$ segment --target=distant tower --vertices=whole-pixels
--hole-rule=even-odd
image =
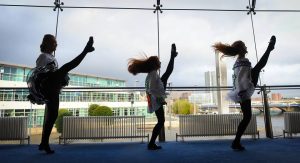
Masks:
[[[205,72],[205,87],[216,87],[217,85],[216,76],[216,72],[214,71],[209,71]],[[209,94],[209,102],[213,104],[217,104],[217,91],[211,90],[207,90],[206,93]]]
[[[227,68],[225,62],[220,59],[221,57],[221,53],[217,52],[215,52],[216,68],[216,82],[218,87],[227,86]],[[218,112],[220,114],[228,114],[229,112],[229,107],[227,99],[226,101],[227,91],[223,90],[219,90],[218,92],[217,90],[217,94]]]

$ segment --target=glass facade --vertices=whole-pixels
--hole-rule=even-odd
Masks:
[[[133,105],[135,101],[136,102],[145,102],[144,94],[137,92],[120,91],[116,92],[112,91],[101,91],[95,90],[91,91],[83,88],[82,90],[75,90],[70,91],[66,90],[61,92],[60,97],[60,102],[61,104],[65,102],[69,104],[70,102],[70,107],[64,107],[62,108],[67,109],[75,116],[88,116],[88,105],[95,103],[99,104],[104,102],[108,103],[108,107],[112,108],[113,114],[115,116],[122,116],[139,115],[152,116],[149,114],[147,114],[147,106],[141,106],[137,107]],[[104,78],[89,75],[77,74],[69,74],[70,77],[69,86],[74,86],[90,88],[91,87],[125,87],[127,83],[123,80]],[[0,81],[7,83],[17,83],[23,88],[26,83],[26,78],[31,69],[30,67],[27,67],[2,63],[0,63],[0,74],[1,76]],[[30,121],[32,126],[40,126],[43,124],[44,114],[44,108],[37,108],[33,109],[27,106],[22,107],[22,105],[16,105],[20,108],[0,108],[0,117],[11,116],[27,116],[32,117]],[[27,101],[28,89],[20,89],[18,88],[14,89],[10,87],[9,89],[2,88],[0,92],[0,101],[5,102],[12,103],[19,102],[23,102],[23,103]],[[86,104],[87,107],[77,108],[71,106],[83,104],[82,103]],[[1,85],[2,87],[8,85]],[[109,106],[110,104],[113,106]]]
[[[6,65],[0,64],[0,80],[13,81],[25,82],[26,81],[26,77],[30,70],[30,68],[20,67],[14,67]]]
[[[60,95],[60,101],[63,102],[131,102],[131,99],[132,93],[126,92],[83,92],[85,91],[79,92],[63,91]],[[0,92],[0,101],[28,101],[27,97],[28,93],[28,89],[2,89]],[[136,94],[133,94],[135,103],[136,102],[142,102],[144,98],[143,98],[139,96],[143,96],[139,94],[134,93]]]
[[[125,86],[125,82],[123,81],[111,79],[107,79],[98,77],[93,77],[81,75],[70,74],[69,77],[70,77],[70,81],[69,84],[73,86],[77,86],[94,87],[123,87]]]
[[[77,74],[69,74],[70,79],[69,84],[69,85],[76,86],[97,87],[124,87],[126,83],[125,82],[124,80],[111,79],[98,77],[94,76],[85,75]],[[26,82],[26,78],[31,69],[32,68],[26,67],[18,67],[17,65],[13,65],[1,64],[0,62],[0,80],[9,81]]]

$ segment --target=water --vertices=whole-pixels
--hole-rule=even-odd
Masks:
[[[272,125],[273,133],[274,138],[283,137],[284,121],[284,119],[283,114],[278,114],[276,115],[272,115],[271,117],[271,121]],[[176,133],[179,133],[178,127],[175,121],[171,122],[171,128],[169,127],[170,125],[168,120],[167,118],[165,123],[166,135],[166,141],[175,141],[176,139]],[[266,138],[265,125],[264,119],[264,115],[262,114],[258,115],[257,116],[257,130],[258,128],[260,138]],[[219,136],[199,137],[185,137],[184,140],[205,140],[224,139],[234,139],[235,135],[230,135],[232,136]],[[249,135],[245,135],[241,138],[253,138]],[[151,137],[151,133],[149,130],[149,134]],[[180,140],[181,140],[181,138],[177,139]]]
[[[273,136],[276,137],[283,137],[284,121],[284,119],[283,114],[279,114],[281,115],[275,115],[271,116],[271,120],[273,132]],[[262,115],[258,115],[257,118],[257,126],[260,133],[260,137],[266,137],[265,131],[265,127],[264,116]]]
[[[168,116],[166,117],[165,126],[166,142],[171,141],[175,141],[176,139],[176,133],[179,133],[179,123],[176,117],[173,117],[171,122],[170,124],[169,118]],[[275,115],[271,116],[272,127],[273,131],[273,135],[275,138],[278,137],[283,137],[284,121],[283,113],[279,115]],[[102,140],[80,140],[70,141],[73,143],[93,143],[114,142],[125,142],[136,141],[140,142],[142,140],[140,139],[132,139],[134,140],[128,139],[106,139]],[[266,138],[265,129],[264,117],[262,114],[258,115],[257,116],[257,128],[259,131],[260,138]],[[198,137],[186,137],[183,139],[187,141],[192,140],[204,140],[225,139],[234,139],[234,135],[230,136],[220,136]],[[41,139],[41,132],[37,133],[32,133],[31,138],[31,144],[39,144]],[[59,134],[54,131],[53,131],[50,138],[50,143],[53,144],[58,144],[58,138],[60,134]],[[147,132],[151,138],[152,132],[152,130],[155,124],[156,120],[154,119],[153,118],[153,123],[146,128],[146,134]],[[9,143],[16,144],[14,143],[19,143],[19,141],[12,141],[7,142],[5,141],[1,141],[0,144],[2,143],[6,144]],[[246,135],[241,138],[251,138],[251,136]],[[178,138],[179,141],[182,138]]]

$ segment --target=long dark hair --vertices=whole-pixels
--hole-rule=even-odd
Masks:
[[[241,56],[239,55],[244,55],[245,51],[246,53],[245,45],[243,41],[237,40],[239,41],[235,41],[232,45],[226,44],[220,43],[222,42],[217,43],[212,46],[216,51],[223,53],[222,57],[226,56],[229,57],[233,57],[238,55]]]
[[[129,59],[128,66],[128,71],[134,75],[138,74],[139,73],[148,73],[154,70],[156,70],[160,68],[160,62],[158,57],[156,56],[151,56],[151,57],[143,59],[137,59],[133,58]]]

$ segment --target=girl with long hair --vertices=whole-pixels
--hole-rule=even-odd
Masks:
[[[245,56],[247,53],[247,48],[243,42],[239,40],[230,45],[221,43],[216,43],[213,47],[215,50],[224,54],[223,56],[232,57],[237,56],[236,62],[233,66],[233,72],[234,70],[233,79],[233,90],[228,93],[228,95],[231,100],[240,104],[243,115],[243,118],[238,127],[236,135],[234,140],[232,143],[231,148],[235,150],[246,150],[240,143],[241,137],[246,129],[250,121],[252,116],[251,105],[251,97],[255,90],[261,70],[264,68],[267,63],[270,53],[274,48],[276,41],[276,37],[272,36],[270,40],[269,44],[265,52],[257,64],[252,68],[251,64]]]
[[[33,71],[27,82],[29,89],[29,93],[28,99],[33,103],[42,104],[46,104],[45,109],[44,123],[43,126],[41,142],[38,149],[44,151],[48,154],[53,154],[54,150],[51,149],[49,145],[49,138],[54,124],[56,120],[58,115],[59,105],[59,95],[62,88],[68,84],[69,79],[68,72],[78,66],[85,57],[87,53],[94,51],[93,42],[93,37],[90,37],[84,49],[81,54],[80,54],[71,61],[65,64],[60,68],[58,68],[58,64],[56,59],[52,53],[56,50],[57,44],[56,40],[54,36],[50,34],[46,34],[43,38],[42,44],[40,46],[41,53],[36,61],[36,67]]]
[[[135,59],[133,58],[129,60],[128,67],[128,71],[134,75],[141,73],[148,73],[145,82],[146,91],[148,103],[148,112],[151,113],[155,112],[158,121],[153,130],[151,138],[147,148],[150,150],[155,150],[163,148],[155,144],[155,141],[160,132],[164,125],[165,120],[163,107],[166,103],[165,101],[166,95],[166,91],[167,81],[173,70],[174,64],[174,60],[178,53],[177,53],[175,44],[172,44],[171,53],[171,57],[167,67],[166,71],[160,79],[158,72],[161,66],[161,62],[157,56],[152,56],[148,58],[142,59]]]

